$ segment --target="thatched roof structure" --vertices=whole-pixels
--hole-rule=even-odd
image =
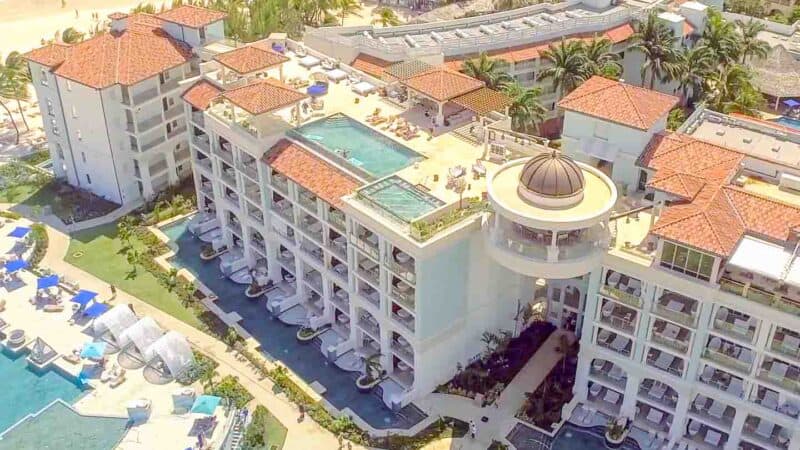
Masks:
[[[780,45],[773,48],[769,55],[765,58],[751,61],[750,64],[754,74],[753,81],[754,86],[762,93],[770,96],[779,98],[794,97],[800,97],[800,62],[785,48]]]

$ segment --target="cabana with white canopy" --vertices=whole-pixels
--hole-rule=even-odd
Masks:
[[[146,362],[144,355],[148,348],[160,338],[164,335],[164,331],[151,317],[144,317],[134,324],[122,332],[118,339],[118,344],[125,354],[142,363]]]
[[[193,353],[191,348],[186,338],[181,334],[174,331],[170,331],[161,337],[148,347],[143,354],[149,366],[159,371],[161,375],[171,378],[177,378],[186,370],[190,367],[194,360]]]
[[[120,304],[115,306],[96,319],[93,323],[93,329],[95,336],[99,337],[112,336],[111,343],[115,345],[119,345],[120,338],[125,330],[132,326],[137,322],[137,318],[128,306],[124,304]]]

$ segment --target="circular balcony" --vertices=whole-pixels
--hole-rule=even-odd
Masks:
[[[592,271],[600,265],[609,243],[609,233],[606,225],[601,223],[589,228],[559,232],[545,231],[536,231],[497,215],[484,223],[483,229],[487,251],[497,262],[510,270],[527,276],[554,279],[565,279],[581,276]]]

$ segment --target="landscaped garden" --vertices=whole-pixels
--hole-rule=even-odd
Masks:
[[[502,331],[497,334],[485,333],[483,340],[487,345],[487,349],[479,359],[465,367],[459,367],[455,376],[447,383],[439,387],[436,392],[465,396],[473,399],[478,395],[483,396],[483,405],[491,404],[524,366],[556,328],[548,322],[539,321],[531,324],[516,337],[512,337],[511,333],[507,331]]]
[[[278,450],[282,449],[286,438],[287,428],[270,413],[268,409],[263,406],[259,405],[255,409],[252,415],[252,419],[245,432],[244,447],[249,450]]]
[[[522,420],[533,424],[541,429],[548,431],[552,430],[553,425],[560,422],[562,407],[572,399],[577,365],[578,344],[569,342],[563,334],[558,349],[564,356],[535,391],[526,394],[527,400],[516,416]]]

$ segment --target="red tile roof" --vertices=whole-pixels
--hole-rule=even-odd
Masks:
[[[361,185],[358,181],[291,141],[284,139],[274,146],[264,155],[263,160],[266,164],[312,192],[320,198],[338,208],[342,206],[341,198],[355,191]]]
[[[188,45],[173,38],[160,28],[161,20],[146,14],[134,14],[129,16],[126,29],[119,32],[109,32],[70,46],[63,54],[63,60],[55,72],[58,75],[96,89],[106,88],[115,84],[132,85],[189,61],[192,57],[192,52]],[[38,52],[48,52],[42,48],[26,54],[29,59],[34,60]]]
[[[289,60],[289,58],[270,50],[266,50],[255,46],[244,46],[225,53],[217,54],[214,58],[216,61],[240,74],[246,74],[279,65]]]
[[[363,53],[359,53],[350,65],[354,68],[377,78],[382,77],[385,68],[390,66],[394,63]]]
[[[23,57],[30,61],[52,68],[57,67],[65,61],[70,52],[71,46],[67,44],[59,43],[54,43],[31,51],[24,54]]]
[[[221,97],[226,99],[235,105],[254,115],[258,115],[286,107],[294,104],[306,98],[306,94],[297,91],[285,84],[275,79],[267,78],[269,79],[258,79],[244,86],[226,91],[221,94]]]
[[[744,234],[779,241],[788,241],[791,230],[800,224],[800,208],[744,190],[728,184],[737,173],[744,156],[740,152],[696,139],[686,135],[661,133],[655,136],[638,162],[643,166],[657,171],[648,185],[683,199],[666,207],[650,232],[655,235],[720,256],[726,257],[731,254]]]
[[[200,110],[206,110],[213,99],[216,97],[223,91],[213,84],[205,80],[200,80],[195,83],[183,93],[182,97],[187,103]]]
[[[227,17],[227,13],[200,7],[189,5],[182,5],[157,15],[157,17],[165,21],[175,23],[193,28],[199,28],[224,19]]]
[[[112,20],[120,20],[125,18],[128,17],[128,13],[118,12],[114,12],[110,14],[109,13],[108,18]]]
[[[668,113],[678,102],[678,97],[660,93],[598,76],[594,76],[559,101],[558,106],[564,109],[581,113],[642,130],[649,130],[656,122],[665,117]]]
[[[426,72],[421,73],[400,81],[400,83],[416,91],[432,98],[438,101],[446,101],[459,96],[478,89],[484,86],[483,82],[461,73],[450,70],[442,66]]]

